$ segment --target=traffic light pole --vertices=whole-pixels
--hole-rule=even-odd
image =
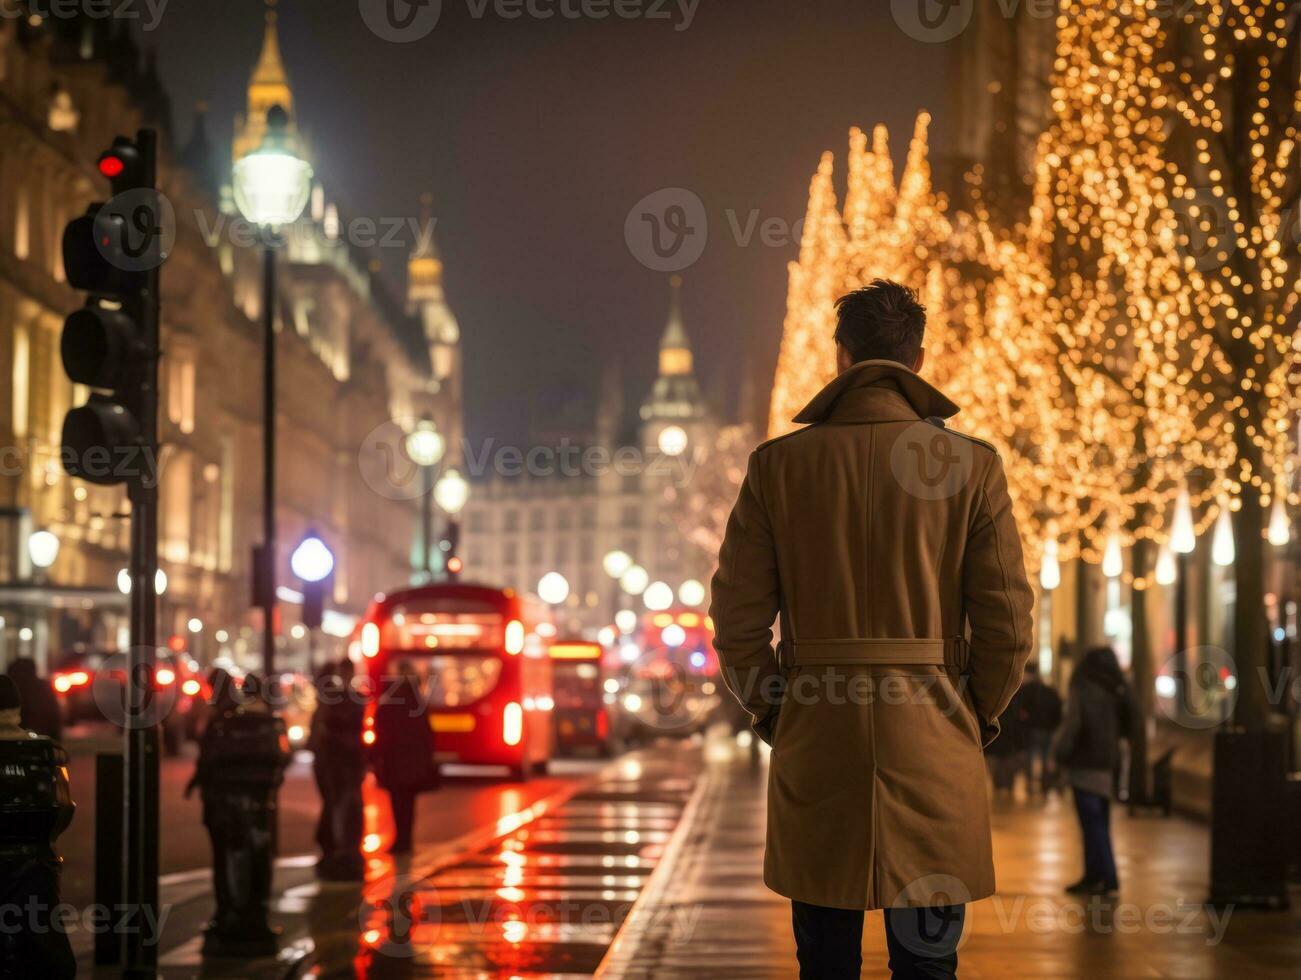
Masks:
[[[276,347],[275,324],[276,286],[276,255],[273,241],[269,240],[264,245],[264,267],[262,308],[264,331],[264,496],[263,503],[264,543],[262,556],[264,581],[263,588],[264,643],[263,666],[266,681],[270,683],[273,677],[275,654],[276,560]]]
[[[159,306],[159,267],[148,270],[139,302],[139,325],[147,349],[144,369],[139,376],[140,436],[144,464],[139,474],[127,483],[131,507],[131,579],[129,676],[128,711],[124,734],[125,741],[124,902],[135,928],[125,931],[123,955],[123,977],[153,980],[156,975],[158,950],[145,928],[147,915],[156,922],[159,909],[159,747],[157,711],[152,710],[157,695],[152,682],[156,665],[157,605],[157,488],[159,475],[157,450],[158,360],[161,352]],[[156,187],[156,131],[145,129],[137,137],[146,187]]]

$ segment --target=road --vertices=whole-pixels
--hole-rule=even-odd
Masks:
[[[446,773],[442,789],[421,797],[417,809],[416,843],[420,844],[447,841],[515,813],[539,799],[572,784],[597,767],[595,762],[568,760],[553,764],[556,775],[535,777],[523,783],[463,769]],[[57,843],[64,860],[62,899],[81,908],[94,901],[95,753],[114,750],[118,744],[112,733],[78,725],[64,738],[70,755],[69,774],[77,810],[72,825]],[[194,746],[189,745],[183,757],[164,759],[161,769],[160,868],[164,876],[210,867],[210,851],[197,793],[185,800],[183,790],[194,769]],[[298,752],[280,793],[280,855],[287,856],[313,853],[319,798],[312,778],[310,753]],[[386,796],[368,777],[365,796],[368,847],[382,849],[391,841],[392,830]]]

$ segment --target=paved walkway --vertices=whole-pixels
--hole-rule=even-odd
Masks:
[[[1179,819],[1115,816],[1115,839],[1122,889],[1118,899],[1078,901],[1063,893],[1063,886],[1079,877],[1078,836],[1069,799],[1055,796],[1046,801],[1018,799],[996,802],[994,820],[999,894],[971,906],[960,955],[960,977],[1228,978],[1248,980],[1301,977],[1301,893],[1295,893],[1293,912],[1274,913],[1219,911],[1201,906],[1207,893],[1208,839],[1206,827]],[[761,878],[766,764],[751,765],[745,753],[716,744],[707,747],[705,771],[674,844],[603,964],[601,976],[627,978],[728,977],[745,978],[790,977],[796,974],[787,903],[764,888]],[[880,912],[868,914],[864,940],[864,976],[888,976]]]

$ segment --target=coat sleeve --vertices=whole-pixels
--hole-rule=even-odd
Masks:
[[[1000,459],[996,455],[985,474],[974,511],[963,562],[962,583],[965,612],[971,629],[969,679],[970,692],[986,746],[999,733],[998,719],[1020,685],[1022,670],[1031,650],[1033,594],[1026,576],[1019,535],[1012,513],[1005,475]]]
[[[714,642],[727,686],[762,729],[780,707],[783,679],[772,645],[772,627],[780,608],[780,590],[773,530],[761,496],[758,454],[752,454],[737,500],[729,518],[719,556],[719,567],[712,581],[710,610],[715,630]]]

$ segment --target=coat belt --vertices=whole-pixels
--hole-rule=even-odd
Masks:
[[[859,638],[855,639],[822,639],[781,641],[781,658],[783,667],[819,665],[922,665],[949,666],[965,671],[969,659],[968,644],[965,639],[909,638]]]

